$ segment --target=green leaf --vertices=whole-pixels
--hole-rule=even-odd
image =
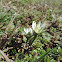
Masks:
[[[3,62],[4,62],[4,60],[0,61]]]
[[[34,38],[34,36],[33,36],[28,40],[31,42],[33,42]]]
[[[23,41],[26,42],[27,40],[27,39],[24,35],[23,37]]]
[[[52,62],[56,62],[53,58],[51,61]]]
[[[22,61],[18,59],[17,61],[16,59],[16,62],[20,62]]]

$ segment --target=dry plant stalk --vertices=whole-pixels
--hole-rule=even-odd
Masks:
[[[5,34],[7,34],[7,32],[10,28],[10,27],[13,22],[15,18],[16,17],[12,18],[11,19],[11,20],[7,26],[6,31],[5,29]]]
[[[7,62],[11,62],[11,60],[6,56],[8,55],[4,55],[6,54],[1,50],[0,49],[0,54],[2,54],[4,58],[5,58]]]
[[[9,36],[8,36],[7,32],[10,28],[10,26],[13,22],[16,16],[15,17],[11,19],[11,20],[7,26],[6,30],[5,31],[2,35],[0,39],[0,49],[4,49],[8,43],[10,40],[11,42],[12,35],[17,33],[19,28],[20,28],[20,24],[17,23],[15,27],[12,32],[11,32]]]
[[[6,51],[10,49],[13,49],[13,47],[9,47],[11,48],[4,49],[3,51]]]
[[[10,27],[10,26],[13,22],[15,18],[16,17],[12,18],[8,25],[7,26],[6,30],[5,31],[2,35],[0,39],[0,49],[4,49],[7,44],[7,43],[9,40],[7,37],[7,32]]]

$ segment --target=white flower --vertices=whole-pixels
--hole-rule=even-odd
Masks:
[[[24,28],[24,32],[21,32],[25,35],[27,35],[29,32],[32,36],[33,33],[33,30],[30,28]]]
[[[29,31],[29,30],[25,28],[24,27],[24,31],[27,35]]]
[[[37,25],[35,21],[33,21],[32,26],[33,30],[37,33],[41,33],[42,31],[46,26],[46,21],[42,26],[40,20]]]
[[[44,28],[46,27],[47,23],[48,22],[43,22],[45,23],[41,24],[40,20],[37,25],[35,21],[33,21],[32,26],[32,28],[24,28],[24,31],[21,33],[28,36],[29,35],[33,35],[33,31],[35,31],[37,33],[41,33]]]

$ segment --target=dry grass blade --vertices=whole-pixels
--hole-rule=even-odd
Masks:
[[[2,54],[6,60],[8,62],[12,62],[10,60],[5,54],[2,50],[0,50],[0,54]]]
[[[11,18],[11,20],[7,26],[7,27],[5,31],[6,35],[9,28],[10,30],[10,26],[13,22],[16,16],[13,18]]]
[[[7,26],[7,27],[5,31],[2,35],[0,39],[0,49],[4,49],[7,44],[7,43],[9,40],[7,38],[7,32],[10,28],[10,26],[13,22],[16,16],[13,18],[11,18],[11,20]],[[4,45],[4,46],[3,47],[3,45]]]
[[[8,38],[7,39],[8,34],[9,33],[7,33],[10,28],[11,25],[15,19],[15,18],[17,15],[16,15],[12,17],[8,25],[7,26],[5,31],[2,35],[0,39],[0,49],[4,49],[8,42],[10,41],[13,34],[14,33],[15,35],[20,27],[18,23],[16,25],[12,32],[10,34]],[[18,14],[19,10],[17,13]],[[3,47],[3,45],[4,45],[4,46]]]
[[[13,47],[9,47],[11,48],[4,49],[3,51],[6,51],[10,49],[13,49]]]

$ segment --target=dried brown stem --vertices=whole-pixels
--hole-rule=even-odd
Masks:
[[[10,49],[13,49],[13,47],[9,47],[11,48],[4,49],[3,51],[6,51]]]
[[[5,56],[5,53],[1,50],[0,49],[0,54],[2,54],[4,58],[5,58],[7,62],[11,62],[9,58],[8,58],[6,54]]]
[[[11,19],[11,20],[7,26],[7,27],[5,31],[6,35],[9,28],[10,30],[10,27],[13,22],[15,18],[16,17],[12,18]]]

